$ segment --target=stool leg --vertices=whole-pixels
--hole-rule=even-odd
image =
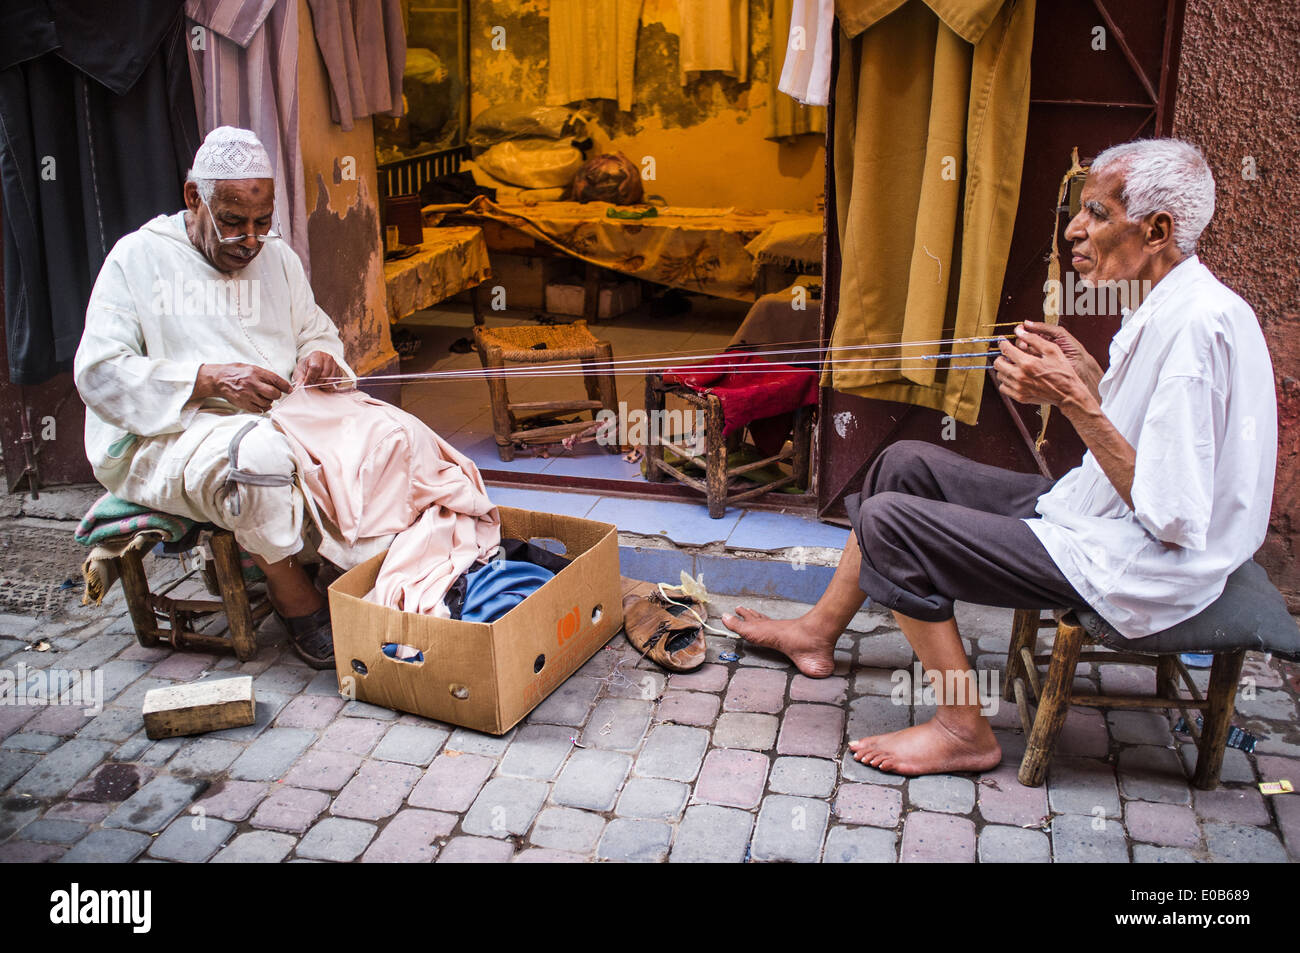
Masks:
[[[793,438],[793,451],[792,470],[796,485],[801,489],[806,490],[810,488],[810,464],[813,410],[809,407],[802,407],[795,412]]]
[[[486,344],[481,351],[481,360],[485,368],[489,371],[488,380],[494,432],[500,460],[510,462],[514,456],[514,446],[510,436],[512,427],[507,387],[504,376],[501,372],[505,366],[500,349]]]
[[[648,423],[647,442],[644,448],[645,460],[644,476],[647,481],[654,483],[667,482],[668,476],[658,468],[664,457],[663,445],[660,441],[665,397],[661,390],[662,376],[648,373],[645,378],[645,408],[647,412]]]
[[[727,447],[723,435],[724,422],[722,404],[717,396],[710,394],[706,411],[706,492],[708,511],[711,518],[718,519],[724,516],[726,507],[727,485]]]
[[[1011,637],[1008,651],[1002,697],[1008,701],[1015,701],[1014,684],[1017,678],[1028,678],[1024,666],[1021,649],[1027,648],[1032,656],[1036,652],[1038,631],[1038,625],[1041,615],[1039,610],[1015,610]]]
[[[1215,654],[1206,695],[1209,706],[1204,715],[1196,767],[1192,781],[1193,786],[1202,790],[1213,790],[1218,784],[1232,717],[1235,709],[1235,697],[1244,661],[1245,650],[1239,650],[1232,652]]]
[[[1075,671],[1083,640],[1083,628],[1063,622],[1059,624],[1046,679],[1042,686],[1042,693],[1018,774],[1019,781],[1026,786],[1035,787],[1042,785],[1059,734],[1069,710],[1069,700]]]
[[[600,267],[588,261],[585,270],[584,293],[584,307],[583,320],[590,324],[597,323],[599,316],[599,293]]]
[[[137,549],[128,549],[122,556],[114,560],[120,577],[138,643],[146,648],[158,645],[157,623],[149,602],[150,591],[143,565],[141,552]]]
[[[1156,657],[1156,695],[1166,698],[1174,699],[1178,697],[1177,687],[1179,683],[1179,677],[1175,663],[1176,656],[1170,655],[1162,655]]]
[[[597,357],[595,361],[584,361],[584,380],[589,400],[599,400],[603,409],[618,415],[618,400],[617,391],[612,371],[613,352],[611,343],[605,341],[598,341],[596,347]],[[620,452],[621,448],[617,443],[606,448],[610,453]],[[599,412],[593,411],[593,420],[597,419]]]
[[[238,548],[233,535],[227,531],[217,531],[212,534],[210,542],[216,572],[235,654],[240,661],[250,661],[257,654],[256,633],[251,614],[248,597],[239,563]]]

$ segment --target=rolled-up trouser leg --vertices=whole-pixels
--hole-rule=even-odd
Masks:
[[[234,415],[213,428],[190,456],[184,467],[184,491],[189,508],[217,526],[230,530],[244,549],[274,564],[303,548],[303,501],[298,487],[291,481],[295,466],[287,440],[268,420]],[[257,425],[246,431],[236,445],[238,470],[246,474],[269,477],[263,482],[281,485],[261,485],[257,482],[231,482],[231,442],[253,420]]]
[[[845,499],[851,514],[862,501],[878,493],[891,491],[952,503],[1006,516],[1034,518],[1037,498],[1050,489],[1053,481],[1039,475],[1012,471],[972,461],[950,450],[919,441],[899,441],[885,449],[868,469],[860,496]]]

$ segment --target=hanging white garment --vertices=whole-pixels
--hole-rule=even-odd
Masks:
[[[784,68],[778,86],[779,90],[806,105],[825,106],[829,101],[832,48],[835,38],[833,0],[793,0],[790,34]]]

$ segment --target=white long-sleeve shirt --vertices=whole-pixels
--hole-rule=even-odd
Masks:
[[[1260,326],[1252,309],[1192,256],[1172,269],[1124,320],[1110,347],[1110,366],[1099,385],[1102,412],[1137,452],[1130,511],[1091,453],[1038,500],[1039,519],[1026,520],[1063,574],[1095,610],[1125,637],[1137,638],[1161,631],[1194,616],[1221,595],[1228,574],[1253,555],[1265,539],[1272,498],[1277,452],[1277,415],[1272,366]]]
[[[75,383],[87,407],[85,438],[87,455],[101,484],[126,499],[142,498],[133,483],[176,481],[187,457],[213,423],[234,409],[217,398],[200,403],[190,400],[199,366],[206,363],[246,363],[264,367],[289,380],[299,360],[313,351],[325,351],[348,373],[342,342],[332,321],[316,304],[299,258],[283,241],[268,241],[252,262],[234,276],[219,272],[187,238],[183,212],[157,217],[119,240],[107,257],[93,289],[87,310],[86,325],[74,364]],[[173,440],[149,440],[164,435],[179,435]]]

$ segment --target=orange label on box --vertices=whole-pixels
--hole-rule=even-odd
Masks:
[[[557,644],[563,646],[566,641],[578,632],[580,625],[578,608],[576,604],[572,609],[559,619],[557,623]]]

